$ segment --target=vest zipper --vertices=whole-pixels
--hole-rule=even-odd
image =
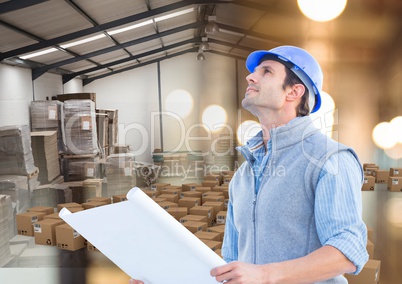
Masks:
[[[253,263],[256,264],[256,259],[257,247],[256,249],[257,243],[257,239],[256,235],[257,231],[256,224],[256,207],[257,193],[255,193],[253,203],[253,222],[254,232],[253,236],[254,240],[254,250],[253,259]]]

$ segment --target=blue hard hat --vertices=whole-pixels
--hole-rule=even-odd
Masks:
[[[315,112],[321,107],[321,96],[320,94],[322,90],[323,80],[323,74],[319,64],[310,53],[303,49],[293,46],[280,46],[267,51],[261,50],[252,52],[246,59],[246,67],[252,74],[255,68],[260,64],[264,56],[271,55],[278,59],[278,61],[284,63],[284,65],[288,67],[296,74],[309,90],[309,100],[310,114]],[[310,95],[314,93],[314,96]]]

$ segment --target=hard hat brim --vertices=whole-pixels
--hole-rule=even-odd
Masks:
[[[264,56],[271,55],[277,58],[279,62],[283,63],[283,64],[291,69],[302,81],[306,85],[309,90],[310,94],[314,93],[314,97],[315,101],[314,106],[310,112],[310,113],[314,113],[320,108],[321,104],[321,98],[320,91],[315,84],[308,75],[304,72],[302,68],[293,62],[288,60],[279,54],[272,52],[264,50],[253,51],[247,58],[246,61],[246,67],[250,73],[253,73],[255,69],[261,62],[260,61]]]

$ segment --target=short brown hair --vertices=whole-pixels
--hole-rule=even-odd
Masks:
[[[292,86],[296,84],[301,84],[305,87],[305,91],[302,97],[301,96],[301,101],[299,105],[296,108],[296,115],[300,117],[309,115],[310,111],[309,104],[309,90],[296,74],[293,72],[287,67],[285,67],[286,75],[285,79],[284,80],[283,87],[284,91],[288,86]]]

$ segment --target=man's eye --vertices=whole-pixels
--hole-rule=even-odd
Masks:
[[[268,69],[262,69],[264,70],[263,73],[265,74],[270,73],[270,70]]]

